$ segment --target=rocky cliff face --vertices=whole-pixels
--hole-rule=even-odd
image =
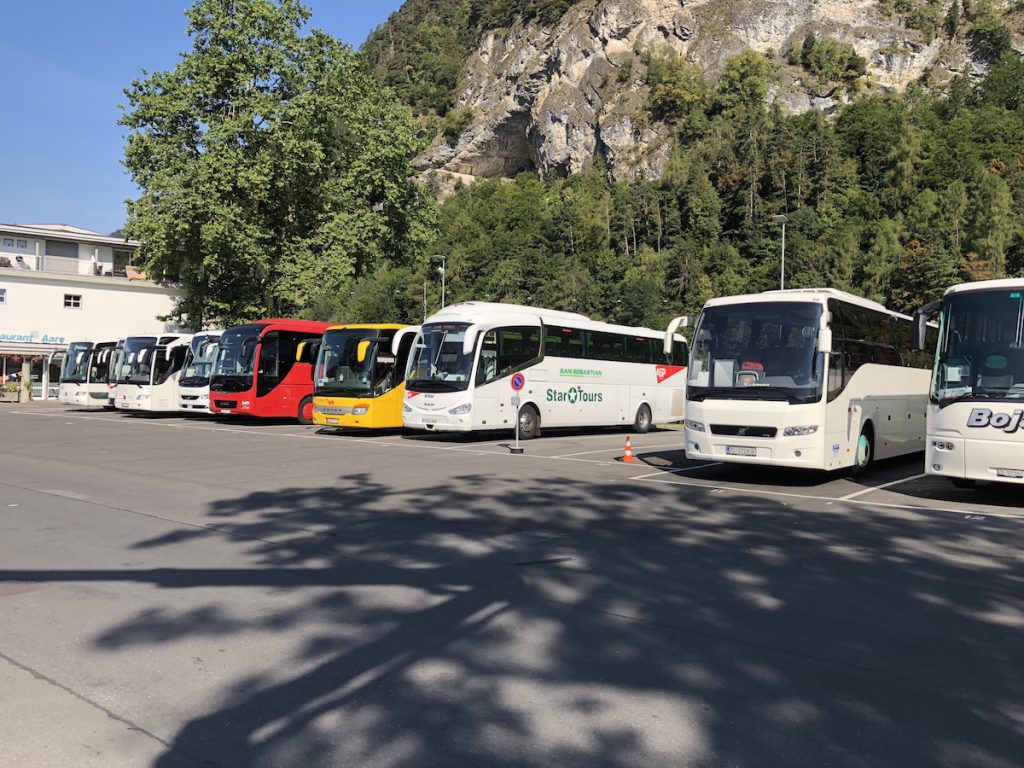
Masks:
[[[648,95],[637,51],[667,49],[705,68],[712,79],[727,58],[748,48],[777,57],[811,32],[849,44],[868,62],[868,87],[900,90],[929,70],[938,77],[979,68],[963,43],[952,43],[941,36],[929,42],[917,31],[905,28],[898,19],[882,15],[877,0],[584,0],[573,6],[553,28],[533,23],[486,33],[465,65],[456,106],[472,110],[473,121],[453,146],[439,138],[421,159],[420,169],[433,172],[443,186],[454,179],[506,175],[530,169],[545,177],[584,171],[600,156],[616,179],[640,173],[660,177],[670,153],[670,126],[651,122],[644,106]],[[835,110],[845,97],[840,89],[825,90],[797,67],[782,67],[780,87],[773,93],[788,111]]]

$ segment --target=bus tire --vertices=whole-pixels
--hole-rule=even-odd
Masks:
[[[874,448],[875,438],[873,426],[870,422],[866,422],[863,427],[855,449],[854,463],[851,469],[851,476],[858,477],[866,473],[873,463],[874,457]]]
[[[539,413],[533,405],[524,405],[519,412],[519,437],[523,440],[529,440],[540,436],[540,418]]]
[[[313,423],[313,402],[312,397],[306,397],[299,404],[297,415],[297,421],[303,425],[309,425]]]
[[[954,486],[959,489],[975,489],[977,484],[975,480],[967,478],[951,478],[951,481]]]
[[[643,434],[649,432],[652,426],[652,416],[650,408],[647,404],[641,404],[638,410],[633,424],[632,431],[636,433]]]

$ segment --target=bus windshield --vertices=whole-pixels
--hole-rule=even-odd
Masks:
[[[190,351],[189,363],[184,367],[179,384],[184,387],[203,387],[208,386],[218,351],[218,342],[209,340]]]
[[[132,384],[143,385],[151,383],[152,370],[157,350],[155,337],[136,337],[126,340],[122,353],[117,380],[118,384]]]
[[[705,308],[696,327],[688,372],[687,398],[698,402],[710,396],[727,399],[782,400],[792,403],[809,403],[821,400],[824,356],[816,349],[822,311],[822,305],[812,302],[759,302],[722,305]]]
[[[93,344],[89,342],[73,342],[69,347],[63,365],[60,378],[60,383],[71,383],[78,384],[87,382]]]
[[[424,325],[412,353],[407,385],[411,390],[429,392],[460,391],[468,389],[473,367],[473,352],[464,353],[463,344],[469,323],[440,322]]]
[[[226,331],[220,338],[211,382],[211,386],[226,392],[245,392],[252,387],[256,349],[263,326],[242,326]]]
[[[389,350],[381,350],[378,343],[371,343],[366,350],[365,357],[360,363],[358,356],[358,347],[363,340],[380,338],[380,333],[372,329],[339,329],[326,332],[317,360],[315,379],[317,394],[340,396],[376,396],[385,393],[393,385],[394,371],[394,360]]]
[[[941,405],[959,400],[978,399],[1024,399],[1024,292],[1020,289],[974,291],[953,294],[945,300],[940,322],[940,338],[930,397]]]

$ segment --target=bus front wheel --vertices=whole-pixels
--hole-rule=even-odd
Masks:
[[[874,434],[872,425],[868,423],[864,425],[856,446],[856,450],[853,466],[850,473],[855,477],[863,475],[870,467],[874,458]]]
[[[297,415],[297,419],[300,424],[309,425],[313,423],[313,402],[311,397],[305,397],[300,403]]]
[[[633,426],[633,431],[642,434],[649,432],[652,425],[652,416],[651,411],[648,405],[642,404],[639,408],[636,415]]]
[[[532,404],[522,407],[519,413],[519,437],[523,440],[528,440],[536,438],[540,435],[540,419],[539,414]]]

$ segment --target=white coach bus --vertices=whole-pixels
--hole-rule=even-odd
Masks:
[[[108,384],[111,378],[114,353],[119,342],[111,340],[98,342],[76,341],[69,344],[61,371],[59,391],[59,401],[65,404],[84,408],[109,406]]]
[[[913,319],[887,310],[879,304],[832,288],[776,291],[708,300],[696,325],[687,379],[686,448],[688,458],[823,470],[851,469],[857,475],[875,460],[924,450],[929,360],[913,351]]]
[[[118,409],[160,412],[175,412],[179,410],[178,376],[184,365],[189,350],[192,336],[188,334],[130,337],[125,340],[119,365],[119,374],[117,380],[115,405]]]
[[[180,411],[209,414],[209,388],[213,367],[216,361],[221,331],[205,331],[194,335],[191,340],[190,347],[178,382]]]
[[[669,356],[663,353],[664,332],[595,322],[579,314],[500,303],[465,302],[444,308],[417,328],[401,330],[395,337],[392,348],[397,350],[404,335],[417,333],[410,357],[403,408],[403,425],[413,429],[447,431],[514,429],[516,409],[511,403],[513,374],[521,374],[524,382],[520,395],[519,432],[523,440],[538,436],[542,427],[568,427],[630,425],[638,432],[646,432],[652,424],[683,420],[686,342],[678,335]]]
[[[1024,484],[1024,279],[975,282],[949,287],[942,300],[917,312],[916,346],[935,352],[927,425],[926,473],[949,477],[958,487],[969,487],[982,480]],[[927,316],[940,309],[938,344],[929,344],[925,332]]]

